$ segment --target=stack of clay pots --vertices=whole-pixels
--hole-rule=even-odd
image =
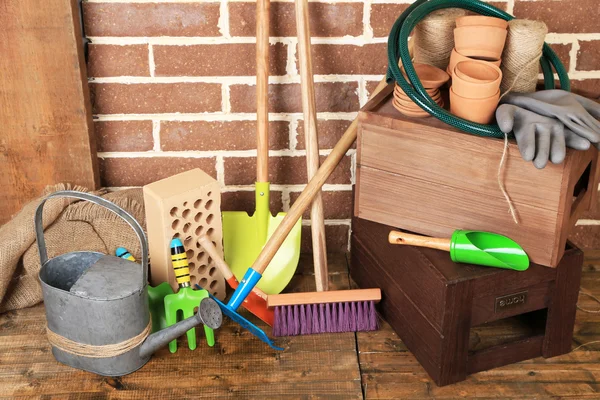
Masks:
[[[473,122],[486,124],[491,122],[498,104],[500,94],[499,89],[502,78],[502,74],[499,68],[506,38],[508,25],[507,21],[497,18],[482,16],[466,16],[457,18],[454,32],[455,48],[452,53],[447,71],[452,78],[452,85],[450,91],[450,104],[451,112],[457,116]]]
[[[439,88],[447,82],[450,78],[446,72],[436,67],[426,64],[414,63],[413,65],[421,83],[431,98],[439,105],[443,108],[444,104]],[[400,86],[396,82],[394,93],[393,106],[400,112],[406,116],[420,118],[429,116],[428,112],[422,109],[410,99]],[[403,74],[406,75],[402,69]]]

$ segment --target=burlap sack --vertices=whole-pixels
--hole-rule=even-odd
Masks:
[[[103,207],[84,201],[65,198],[48,200],[44,208],[44,232],[49,258],[68,252],[85,250],[111,254],[120,246],[127,248],[135,257],[140,258],[140,243],[130,226],[119,217]],[[34,214],[41,197],[26,205],[15,218],[0,228],[0,313],[33,305],[41,301],[42,297],[37,274],[40,268],[40,263],[34,229]],[[143,197],[141,189],[131,189],[111,193],[95,192],[129,212],[145,228],[145,217],[143,207]],[[87,192],[85,188],[72,188],[67,185],[57,185],[47,189],[45,195],[60,190],[75,190]]]

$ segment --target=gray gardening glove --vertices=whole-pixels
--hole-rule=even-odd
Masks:
[[[501,131],[507,134],[513,131],[522,157],[525,161],[532,161],[536,168],[541,169],[545,167],[549,159],[555,164],[563,163],[566,153],[566,146],[579,150],[587,150],[590,146],[590,141],[577,135],[564,127],[563,123],[556,119],[546,117],[510,104],[503,104],[496,109],[496,118]]]
[[[600,104],[578,95],[562,90],[556,89],[524,94],[510,93],[502,98],[501,103],[506,103],[515,105],[545,116],[559,119],[564,125],[569,130],[593,143],[596,147],[600,148],[600,121],[596,120],[600,117]]]

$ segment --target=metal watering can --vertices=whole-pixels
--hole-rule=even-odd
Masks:
[[[148,247],[146,237],[139,223],[128,213],[109,201],[94,195],[73,191],[61,191],[52,194],[42,201],[36,210],[35,227],[41,266],[39,274],[46,311],[48,336],[56,360],[69,366],[106,376],[119,376],[131,373],[142,367],[156,350],[183,334],[193,327],[202,323],[214,329],[220,328],[223,315],[214,300],[207,298],[202,300],[195,315],[165,329],[149,335],[151,326],[147,291]],[[68,197],[86,200],[104,207],[121,217],[133,228],[141,243],[142,266],[115,256],[87,251],[72,252],[48,259],[43,232],[42,215],[45,202],[54,197]]]

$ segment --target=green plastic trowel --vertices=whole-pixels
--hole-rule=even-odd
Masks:
[[[444,238],[434,238],[397,231],[391,231],[388,238],[390,244],[408,245],[431,248],[450,252],[450,256],[453,262],[471,264],[522,271],[527,270],[529,266],[529,258],[521,246],[509,238],[498,234],[486,232],[462,230],[456,230],[450,239]]]

